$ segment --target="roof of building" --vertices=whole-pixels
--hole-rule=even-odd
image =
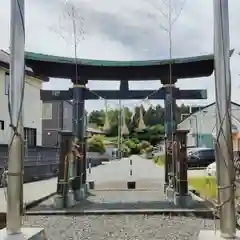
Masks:
[[[95,129],[91,127],[88,127],[87,129],[87,133],[88,132],[99,134],[104,134],[104,132],[99,129]]]
[[[2,67],[8,69],[9,69],[10,61],[10,54],[7,52],[3,50],[0,50],[0,67]],[[27,66],[25,66],[26,75],[29,76],[37,78],[43,81],[49,81],[49,78],[47,77],[42,77],[36,76],[31,68]]]

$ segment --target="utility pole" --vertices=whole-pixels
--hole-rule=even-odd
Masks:
[[[218,191],[218,197],[220,209],[220,232],[215,233],[214,231],[201,231],[198,239],[236,239],[236,227],[235,204],[235,193],[234,186],[235,178],[233,162],[232,124],[231,121],[231,88],[230,65],[230,52],[229,21],[228,0],[214,0],[214,49],[215,71],[215,83],[216,105],[216,156],[217,180],[219,188]],[[240,234],[237,234],[239,238]]]
[[[7,203],[7,231],[8,235],[19,234],[21,233],[21,228],[22,222],[20,208],[21,208],[22,174],[22,168],[24,143],[22,115],[22,108],[24,93],[25,71],[24,50],[25,52],[25,35],[24,12],[24,0],[11,0],[11,32],[10,36],[11,40],[10,65],[10,80],[9,97],[11,109],[10,110],[10,123],[12,128],[10,144],[9,148],[8,171]]]
[[[121,157],[121,151],[122,143],[121,145],[122,139],[122,132],[121,134],[122,130],[122,100],[119,100],[119,109],[118,124],[118,159],[122,158]]]

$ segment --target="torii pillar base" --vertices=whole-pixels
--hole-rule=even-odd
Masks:
[[[0,230],[0,239],[3,240],[47,240],[44,229],[42,228],[22,228],[21,230],[22,232],[18,234],[9,235],[7,232],[6,228]]]
[[[201,230],[199,236],[198,235],[198,240],[204,240],[208,239],[215,240],[225,240],[230,238],[226,238],[222,237],[220,231],[216,231],[216,232],[213,230]],[[231,238],[231,240],[240,240],[240,231],[237,231],[236,234],[236,238]]]

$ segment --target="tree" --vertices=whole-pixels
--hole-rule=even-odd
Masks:
[[[89,123],[92,123],[97,125],[98,126],[103,126],[104,124],[105,114],[104,110],[99,110],[101,111],[96,110],[94,111],[92,111],[89,115]]]

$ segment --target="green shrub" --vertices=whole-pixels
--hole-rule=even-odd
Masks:
[[[146,153],[151,153],[153,150],[153,146],[149,145],[151,146],[148,146],[145,150]]]
[[[141,142],[140,145],[140,149],[144,149],[148,148],[151,144],[147,141],[145,141],[145,140]]]
[[[97,136],[94,136],[89,139],[87,145],[88,143],[88,151],[91,152],[98,152],[103,154],[106,150],[103,137],[101,136],[95,135]]]
[[[129,156],[131,151],[128,146],[127,146],[124,144],[122,144],[121,150],[123,158],[124,157],[128,157]]]
[[[140,152],[140,145],[134,141],[130,139],[126,140],[124,143],[130,150],[130,154],[139,154]]]

